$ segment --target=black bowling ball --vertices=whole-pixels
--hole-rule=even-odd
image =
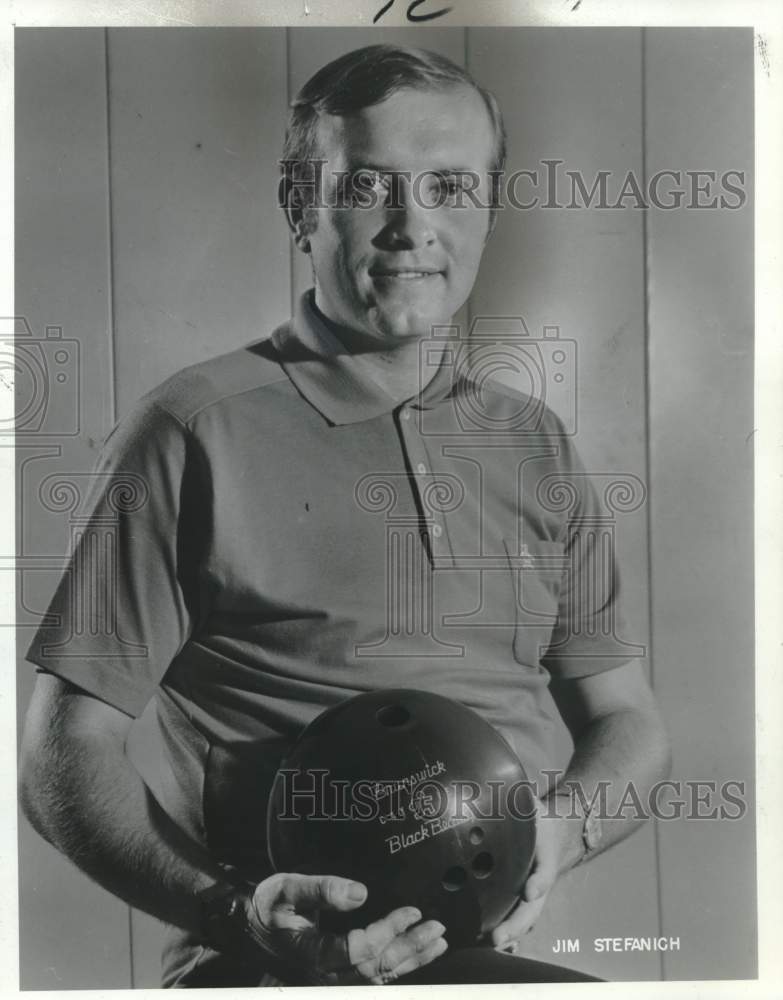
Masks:
[[[364,883],[369,889],[367,901],[351,914],[322,914],[322,924],[340,930],[367,924],[402,905],[418,906],[424,917],[442,921],[450,946],[470,945],[497,926],[517,902],[532,863],[535,844],[535,800],[522,764],[503,737],[474,711],[446,697],[416,690],[384,690],[360,695],[327,710],[306,728],[277,773],[269,799],[267,833],[270,858],[277,871],[344,876]]]

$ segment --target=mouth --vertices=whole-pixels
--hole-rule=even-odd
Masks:
[[[434,269],[390,268],[374,268],[369,271],[370,276],[375,280],[390,281],[421,281],[442,275],[442,271]]]

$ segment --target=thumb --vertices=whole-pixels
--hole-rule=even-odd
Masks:
[[[313,876],[295,875],[286,880],[285,893],[286,900],[299,910],[318,910],[323,909],[345,911],[356,909],[364,902],[367,896],[367,888],[361,883],[348,879],[335,876]]]

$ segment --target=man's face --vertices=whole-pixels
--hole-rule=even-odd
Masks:
[[[310,249],[316,281],[316,304],[328,318],[360,334],[367,349],[392,348],[404,341],[429,335],[432,324],[446,324],[469,296],[489,231],[490,213],[487,207],[490,197],[489,172],[494,150],[494,134],[489,114],[478,92],[465,85],[444,90],[400,90],[381,103],[347,117],[323,116],[319,124],[319,156],[324,159],[321,206],[313,210]],[[347,207],[341,175],[358,173],[365,203]],[[477,206],[458,188],[477,184],[474,196]]]

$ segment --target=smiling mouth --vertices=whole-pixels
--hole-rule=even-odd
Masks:
[[[373,270],[369,272],[373,279],[410,281],[428,279],[442,274],[442,271],[428,270],[398,269],[392,270]]]

